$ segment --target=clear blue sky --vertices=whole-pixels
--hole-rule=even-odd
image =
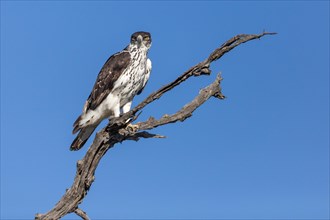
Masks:
[[[245,219],[329,219],[329,1],[273,1],[261,2],[193,1],[171,2],[67,1],[1,1],[1,219],[32,219],[37,212],[44,213],[53,207],[73,181],[77,161],[86,153],[87,145],[80,152],[69,152],[69,146],[74,137],[71,133],[73,122],[80,113],[101,67],[110,55],[122,49],[128,44],[131,33],[140,30],[152,32],[153,44],[149,55],[153,62],[153,71],[149,82],[143,93],[134,100],[135,105],[153,91],[174,79],[185,70],[207,57],[210,52],[232,36],[242,33],[260,33],[264,30],[279,33],[240,46],[212,65],[213,75],[192,79],[143,110],[141,120],[151,116],[157,117],[174,112],[197,95],[199,90],[214,80],[216,73],[221,71],[224,79],[222,84],[223,92],[228,98],[223,101],[212,99],[195,112],[194,116],[187,121],[158,128],[155,132],[169,137],[162,140],[150,139],[119,144],[109,151],[98,167],[94,184],[81,206],[92,219],[162,218]],[[74,214],[64,219],[75,218]]]

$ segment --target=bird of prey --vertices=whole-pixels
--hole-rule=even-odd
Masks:
[[[119,117],[121,112],[125,113],[130,110],[133,98],[141,93],[149,78],[151,70],[151,60],[147,57],[151,44],[151,35],[147,32],[140,31],[132,34],[131,37],[130,44],[120,52],[113,55],[108,59],[100,71],[91,93],[85,103],[82,113],[73,124],[73,134],[79,132],[75,139],[71,145],[70,150],[79,150],[84,145],[95,129],[103,119],[110,117]]]

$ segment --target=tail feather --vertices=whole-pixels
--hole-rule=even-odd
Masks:
[[[98,126],[96,125],[92,125],[90,126],[86,126],[88,127],[81,128],[79,133],[74,140],[71,145],[70,148],[71,151],[76,151],[82,148],[92,134],[95,129]]]
[[[80,122],[82,118],[82,115],[80,115],[76,120],[73,125],[74,128],[72,132],[74,135],[76,133],[81,129]]]

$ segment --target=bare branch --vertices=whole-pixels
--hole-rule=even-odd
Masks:
[[[167,124],[182,121],[192,116],[193,112],[210,98],[215,97],[221,99],[225,98],[221,92],[220,83],[222,79],[219,74],[214,82],[207,87],[201,90],[197,96],[189,103],[183,107],[177,112],[171,115],[165,115],[157,120],[151,117],[146,121],[137,123],[138,128],[134,133],[126,128],[128,119],[133,122],[138,117],[137,113],[142,110],[145,106],[158,99],[164,94],[180,84],[192,76],[208,75],[212,72],[209,68],[211,63],[219,59],[226,53],[241,44],[251,40],[258,39],[266,35],[274,34],[276,33],[264,33],[257,35],[249,35],[243,34],[233,37],[211,53],[208,58],[191,68],[180,76],[177,79],[148,96],[146,99],[129,112],[109,122],[107,126],[97,133],[92,144],[82,159],[77,162],[77,169],[73,184],[65,193],[56,205],[47,214],[36,214],[35,219],[42,220],[46,220],[59,219],[69,213],[74,212],[83,219],[89,219],[86,213],[77,207],[83,200],[87,194],[95,178],[94,174],[100,161],[105,153],[117,143],[120,143],[126,140],[133,140],[137,141],[141,138],[164,138],[164,136],[150,133],[142,130],[149,130]]]
[[[198,96],[197,96],[189,103],[179,110],[179,111],[172,115],[166,115],[162,116],[159,120],[155,120],[152,116],[146,121],[137,123],[138,127],[139,125],[139,130],[147,130],[155,128],[159,126],[180,121],[182,122],[188,118],[191,117],[193,112],[211,97],[213,96],[222,99],[226,98],[221,94],[220,82],[222,79],[220,75],[221,74],[219,74],[214,82],[205,88],[200,91]]]
[[[267,35],[274,35],[278,33],[270,32],[264,32],[261,34],[256,34],[258,35],[250,34],[243,34],[237,35],[226,42],[220,47],[213,51],[211,54],[204,62],[209,63],[210,63],[217,60],[223,56],[225,54],[236,47],[241,44],[255,39],[259,39],[264,36]]]
[[[76,214],[84,220],[89,220],[91,219],[87,216],[86,212],[85,212],[79,208],[78,208],[73,212]]]
[[[122,129],[118,132],[120,132],[125,135],[127,136],[126,140],[132,140],[137,141],[141,139],[139,138],[166,138],[165,136],[157,134],[152,134],[148,132],[145,131],[136,133],[131,131],[127,131],[126,129]]]

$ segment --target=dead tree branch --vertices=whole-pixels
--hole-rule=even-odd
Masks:
[[[210,64],[220,58],[225,54],[239,45],[252,40],[261,38],[266,35],[271,35],[276,33],[264,33],[257,35],[253,35],[243,34],[235,36],[227,41],[211,53],[208,58],[191,68],[169,84],[164,86],[150,95],[142,102],[129,112],[116,119],[109,122],[107,126],[97,133],[92,144],[82,159],[77,162],[77,169],[73,184],[65,193],[56,205],[47,214],[36,214],[35,219],[40,220],[44,220],[59,219],[68,214],[73,212],[85,220],[89,219],[86,213],[78,207],[87,194],[94,180],[94,173],[100,161],[106,152],[116,144],[128,140],[133,140],[137,141],[141,138],[163,138],[164,136],[150,133],[146,131],[167,124],[185,120],[190,117],[195,110],[212,97],[223,99],[224,97],[221,92],[220,83],[222,79],[219,74],[214,82],[200,91],[198,95],[189,103],[184,106],[178,111],[170,116],[166,114],[157,120],[151,116],[147,121],[137,123],[138,127],[137,131],[130,131],[126,129],[127,120],[135,121],[138,117],[137,113],[141,111],[145,106],[158,99],[164,94],[180,84],[192,76],[211,75]]]
[[[91,219],[87,216],[86,212],[85,212],[82,210],[78,208],[73,212],[79,216],[84,220],[89,220]]]
[[[219,74],[214,82],[205,88],[201,90],[200,89],[199,95],[194,98],[191,102],[186,105],[174,114],[172,115],[167,115],[167,114],[163,116],[158,120],[154,119],[156,118],[151,117],[146,121],[137,123],[137,126],[138,124],[140,130],[149,130],[166,124],[173,123],[180,121],[182,122],[188,118],[191,117],[193,112],[211,97],[213,96],[220,99],[224,99],[226,97],[221,93],[220,82],[222,79],[220,75],[221,74]]]

